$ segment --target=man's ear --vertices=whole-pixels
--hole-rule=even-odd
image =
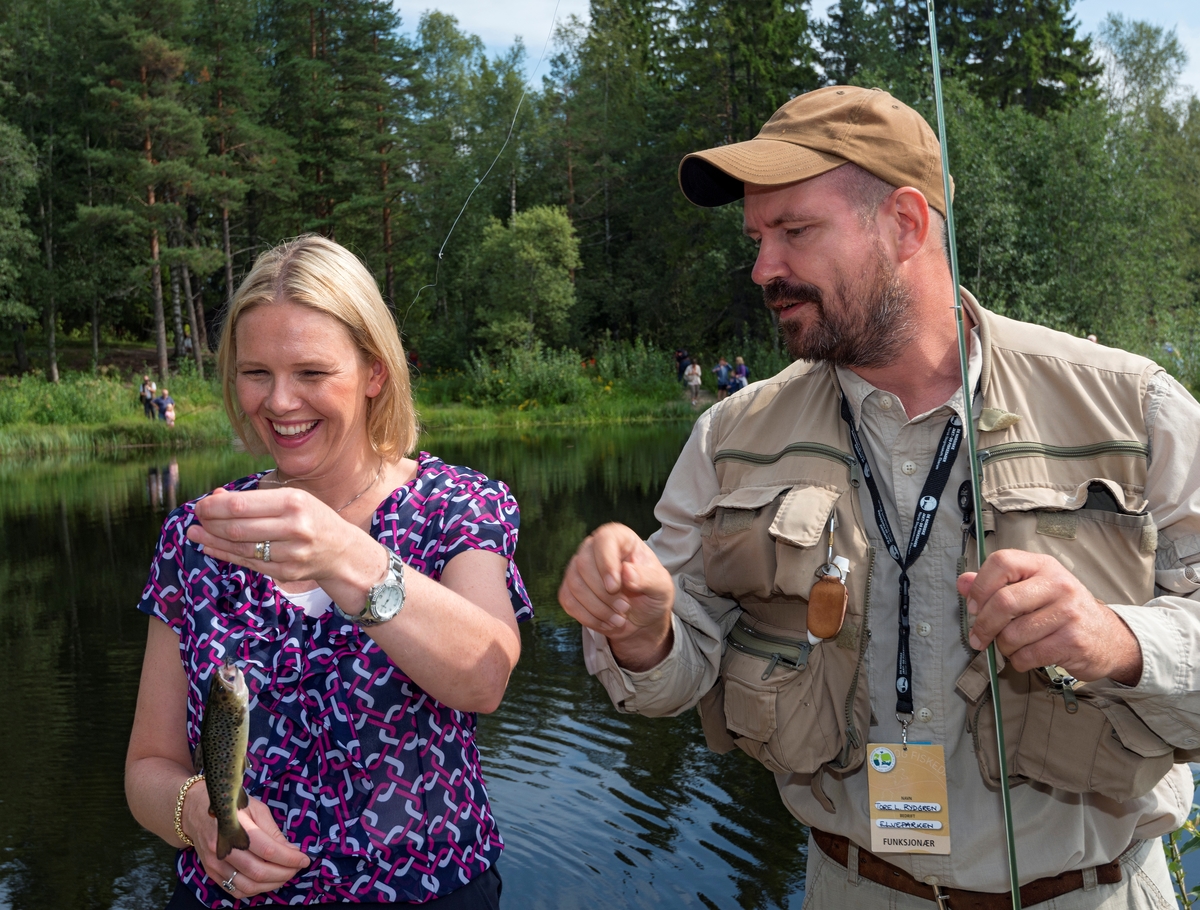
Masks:
[[[890,240],[898,262],[906,262],[923,249],[930,238],[932,222],[931,211],[924,195],[917,189],[908,186],[896,189],[880,207],[881,233]]]

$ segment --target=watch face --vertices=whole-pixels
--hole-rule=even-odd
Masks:
[[[374,590],[371,600],[371,610],[380,621],[391,619],[402,607],[404,598],[403,591],[398,584],[385,584]]]

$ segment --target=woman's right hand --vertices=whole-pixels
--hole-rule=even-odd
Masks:
[[[208,814],[209,800],[205,784],[199,783],[190,788],[184,803],[181,822],[184,830],[192,840],[206,874],[217,884],[225,883],[236,872],[230,894],[235,900],[275,890],[294,878],[298,871],[308,867],[311,861],[308,856],[290,843],[277,825],[267,806],[257,798],[250,798],[247,808],[239,810],[239,821],[250,837],[249,850],[233,849],[223,861],[216,856],[217,828],[216,820]]]

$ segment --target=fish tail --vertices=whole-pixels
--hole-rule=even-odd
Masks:
[[[234,848],[248,850],[250,846],[249,835],[241,825],[235,822],[234,826],[228,832],[218,829],[216,857],[222,860],[226,858]]]

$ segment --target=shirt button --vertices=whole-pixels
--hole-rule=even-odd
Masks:
[[[935,875],[929,875],[924,878],[923,881],[926,884],[932,886],[938,885],[940,881],[939,877]]]
[[[660,680],[662,677],[662,670],[657,670],[652,671],[649,677],[651,680],[656,681]]]
[[[933,718],[933,714],[932,710],[926,707],[921,707],[916,713],[916,719],[922,723],[929,723]]]
[[[928,636],[932,630],[932,626],[927,622],[922,621],[917,624],[917,631],[920,636]]]
[[[917,470],[917,465],[912,460],[903,462],[901,469],[905,475],[913,475]]]
[[[880,398],[879,403],[880,407],[885,410],[890,410],[893,404],[892,398],[885,395]]]

